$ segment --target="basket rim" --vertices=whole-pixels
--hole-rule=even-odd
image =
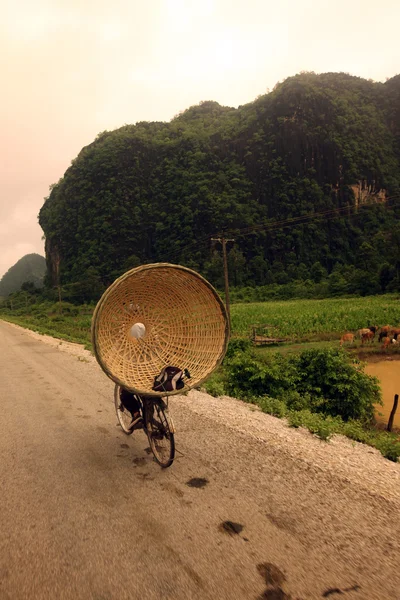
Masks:
[[[133,393],[143,396],[165,397],[180,394],[184,394],[194,387],[190,385],[190,380],[186,380],[184,388],[168,392],[159,392],[144,390],[132,386],[128,386],[117,377],[111,373],[104,364],[100,356],[99,348],[97,342],[97,336],[99,319],[104,305],[110,295],[121,283],[135,274],[148,270],[152,270],[166,268],[185,272],[201,280],[204,285],[209,288],[218,304],[225,324],[224,335],[224,341],[221,353],[216,360],[213,370],[208,373],[201,379],[196,382],[195,387],[200,386],[222,362],[225,356],[230,335],[230,331],[229,322],[225,305],[215,288],[204,277],[194,270],[184,266],[165,262],[161,263],[151,263],[139,266],[129,270],[116,279],[104,292],[97,303],[92,316],[91,327],[91,337],[92,345],[95,357],[98,363],[107,376],[115,383]]]

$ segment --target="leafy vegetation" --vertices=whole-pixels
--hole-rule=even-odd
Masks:
[[[373,418],[375,405],[381,403],[380,390],[376,379],[365,374],[358,362],[351,362],[346,353],[337,349],[312,349],[293,355],[285,356],[278,352],[261,358],[253,351],[239,352],[225,361],[226,381],[227,392],[232,395],[241,397],[268,396],[284,401],[289,409],[300,410],[309,409],[313,412],[319,412],[333,417],[340,416],[343,420],[358,419],[369,424]]]
[[[382,293],[400,291],[400,155],[399,132],[400,79],[396,76],[383,85],[344,74],[303,74],[288,78],[270,93],[238,109],[219,106],[215,101],[192,107],[168,123],[140,123],[100,134],[93,143],[84,148],[49,194],[38,217],[45,234],[49,286],[61,284],[73,303],[96,299],[107,285],[128,268],[147,262],[170,261],[197,269],[219,289],[223,288],[221,252],[218,246],[210,246],[211,235],[225,232],[236,241],[228,247],[231,283],[238,289],[247,286],[258,299]]]

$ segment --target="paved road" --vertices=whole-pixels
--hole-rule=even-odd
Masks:
[[[177,459],[171,469],[163,471],[152,461],[143,432],[127,438],[117,426],[112,403],[113,385],[94,362],[87,362],[33,338],[30,334],[0,321],[0,390],[1,394],[0,473],[0,600],[80,599],[84,600],[165,599],[277,599],[306,600],[314,598],[376,600],[400,599],[399,503],[355,486],[349,479],[333,476],[332,472],[290,456],[273,440],[259,441],[242,429],[233,430],[224,418],[224,404],[213,414],[200,413],[192,399],[176,398],[171,409],[177,428]],[[244,527],[231,535],[220,525],[227,520]],[[192,487],[187,483],[194,478],[206,479],[204,487]]]

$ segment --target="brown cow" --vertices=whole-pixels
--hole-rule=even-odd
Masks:
[[[361,343],[364,344],[364,342],[372,341],[374,337],[374,333],[368,330],[368,332],[362,334],[361,339]]]
[[[381,342],[383,338],[388,336],[389,333],[392,328],[390,325],[382,326],[379,334],[379,342]]]
[[[400,328],[393,328],[391,332],[392,335],[395,341],[397,341],[400,334]]]
[[[340,340],[340,346],[347,342],[351,344],[354,340],[354,334],[350,333],[343,334]]]
[[[383,343],[381,347],[384,351],[385,350],[390,346],[392,342],[392,338],[388,336],[387,336],[383,338]]]
[[[357,331],[358,336],[361,338],[362,338],[363,334],[367,334],[370,333],[370,329],[368,328],[362,328]]]

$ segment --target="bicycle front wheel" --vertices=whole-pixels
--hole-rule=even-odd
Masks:
[[[161,399],[152,399],[146,401],[146,429],[151,450],[157,463],[163,468],[169,467],[173,462],[175,454],[174,429],[171,417],[169,416],[167,404]]]
[[[132,421],[132,416],[130,412],[126,409],[122,403],[120,396],[120,392],[121,388],[117,383],[114,389],[114,400],[116,413],[119,424],[123,432],[127,435],[131,435],[133,431],[129,428]]]

